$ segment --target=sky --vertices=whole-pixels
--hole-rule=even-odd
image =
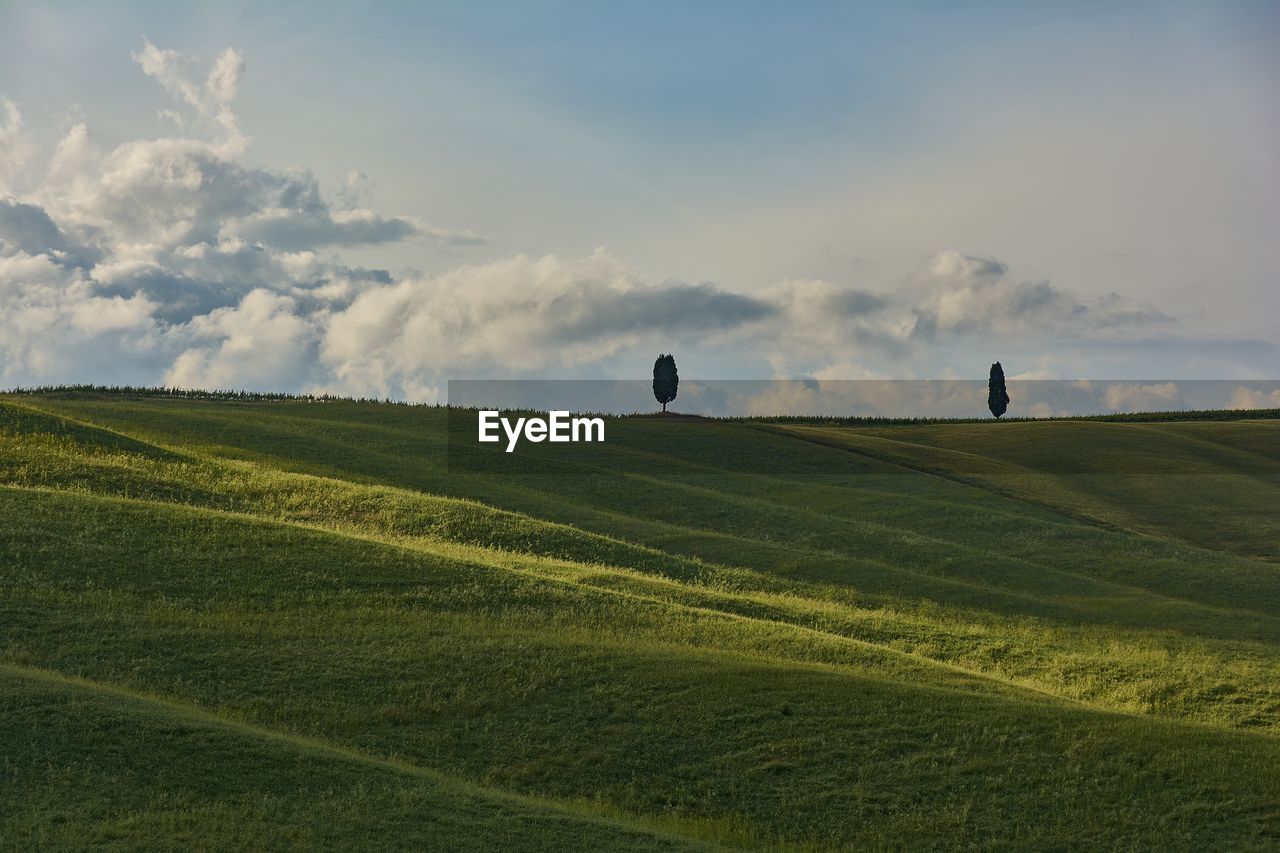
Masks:
[[[657,353],[675,352],[682,375],[713,379],[980,379],[997,358],[1018,379],[1264,380],[1280,376],[1280,7],[1272,3],[584,3],[0,3],[0,387],[79,382],[331,393],[424,401],[443,399],[448,379],[645,378]]]

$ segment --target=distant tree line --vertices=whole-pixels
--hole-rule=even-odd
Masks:
[[[363,397],[350,397],[326,394],[317,395],[233,390],[211,390],[187,389],[159,386],[100,385],[86,384],[68,384],[25,387],[20,386],[0,393],[31,395],[50,395],[62,393],[91,393],[107,395],[147,398],[199,399],[268,402],[292,401],[317,403],[336,402],[376,403],[406,406],[426,406],[441,407],[438,403],[413,403],[385,398]]]
[[[988,423],[990,418],[964,417],[910,417],[814,415],[756,415],[752,416],[710,416],[706,419],[733,423],[747,422],[824,426],[895,426]],[[1245,410],[1222,409],[1218,410],[1178,410],[1159,412],[1141,412],[1083,415],[1066,415],[1043,418],[1023,417],[1008,418],[1010,422],[1079,421],[1120,422],[1225,421],[1267,419],[1280,419],[1280,409]]]

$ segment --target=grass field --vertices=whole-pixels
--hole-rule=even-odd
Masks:
[[[335,401],[176,399],[55,392],[0,396],[0,847],[515,849],[902,848],[1275,849],[1280,847],[1280,419],[855,425],[632,418],[609,421],[607,442],[565,473],[518,475],[449,470],[446,409]]]

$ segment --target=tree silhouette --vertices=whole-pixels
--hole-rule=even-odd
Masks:
[[[988,400],[988,406],[993,415],[997,418],[1001,417],[1007,410],[1010,398],[1007,392],[1004,373],[1000,362],[995,362],[990,369]]]
[[[676,398],[679,379],[676,365],[673,355],[667,354],[660,354],[654,363],[653,374],[653,392],[656,399],[662,406],[662,412],[666,413],[667,404]]]

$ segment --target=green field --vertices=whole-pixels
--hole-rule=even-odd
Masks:
[[[449,471],[446,409],[372,403],[148,398],[118,393],[0,394],[0,848],[447,849],[899,848],[1275,849],[1280,847],[1280,420],[1078,421],[896,425],[834,425],[640,417],[609,421],[607,443],[561,473],[521,475]]]

